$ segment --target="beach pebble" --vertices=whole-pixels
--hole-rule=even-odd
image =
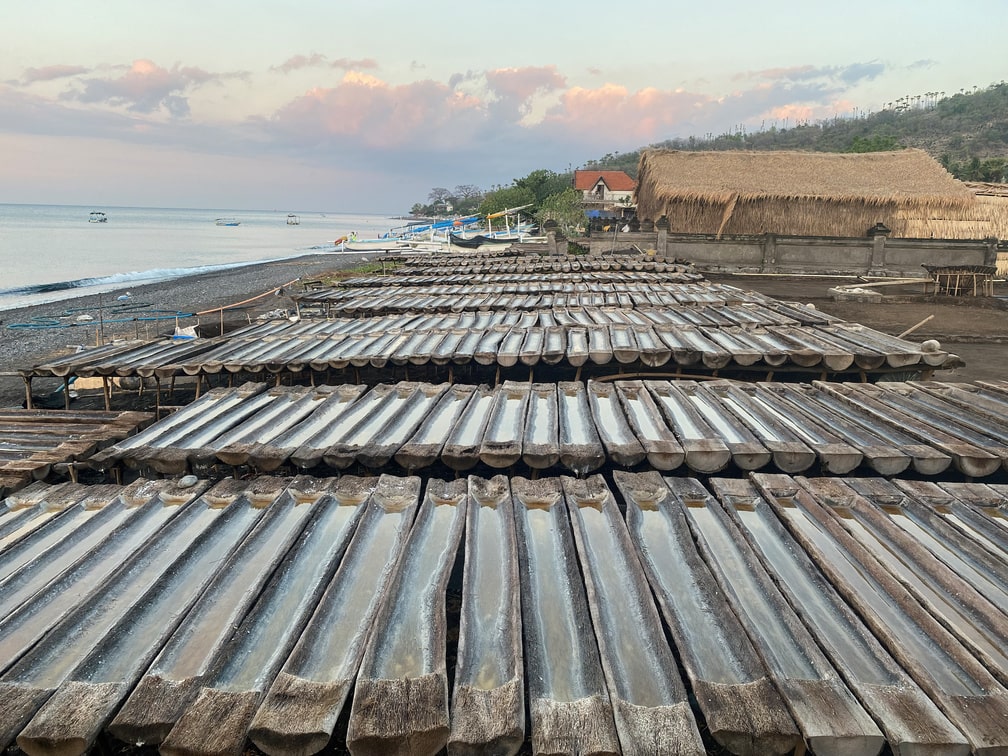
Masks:
[[[188,474],[179,479],[178,484],[178,488],[189,488],[195,486],[198,482],[198,477],[192,474]]]

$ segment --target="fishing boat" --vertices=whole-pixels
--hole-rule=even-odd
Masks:
[[[460,231],[471,227],[479,221],[479,215],[471,215],[439,220],[428,219],[411,221],[401,226],[394,228],[374,239],[358,239],[355,234],[335,240],[336,247],[345,251],[364,252],[389,252],[417,247],[417,245],[432,244],[438,248],[446,243],[445,235],[453,229]]]
[[[105,213],[101,211],[92,211],[89,216],[89,223],[107,223],[107,217]]]
[[[464,237],[458,234],[451,233],[448,237],[448,246],[454,246],[464,248],[473,249],[487,245],[508,245],[517,239],[510,238],[499,238],[487,236],[483,234],[477,234],[471,237]]]
[[[240,221],[234,218],[229,218],[224,217],[215,219],[215,225],[220,226],[240,226]]]
[[[295,214],[291,213],[287,215],[286,224],[290,226],[293,225],[299,225],[300,221],[299,217]]]

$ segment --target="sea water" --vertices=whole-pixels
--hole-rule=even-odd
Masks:
[[[403,222],[387,215],[309,212],[292,210],[252,211],[217,209],[183,209],[0,204],[0,310],[49,302],[242,265],[320,253],[337,253],[336,240],[355,232],[360,239],[376,238]],[[94,209],[106,213],[106,223],[91,223],[88,218]],[[234,218],[238,226],[217,226],[216,218]],[[296,216],[298,224],[288,224],[288,214]]]

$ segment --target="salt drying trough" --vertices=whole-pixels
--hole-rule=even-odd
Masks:
[[[1003,753],[1008,746],[1008,619],[1008,528],[1001,486],[757,475],[750,478],[664,478],[652,472],[576,478],[420,480],[412,477],[266,478],[191,483],[140,480],[126,487],[35,484],[16,496],[0,527],[18,519],[22,533],[0,552],[1,739],[33,754],[81,752],[104,732],[171,753],[238,753],[248,739],[269,753],[309,753],[324,748],[348,705],[347,739],[353,753],[434,752],[450,741],[471,752],[521,743],[527,701],[535,752],[704,753],[688,690],[709,737],[736,753],[785,753],[802,737],[815,753],[875,754],[887,741],[895,752]],[[463,574],[460,603],[445,600],[452,565]],[[448,626],[462,630],[456,643],[448,640]],[[445,649],[455,658],[450,684]]]
[[[37,376],[153,377],[160,383],[183,375],[230,380],[243,374],[276,381],[302,379],[326,383],[379,382],[395,375],[404,379],[494,381],[499,371],[524,380],[558,380],[656,370],[679,378],[700,375],[767,378],[783,373],[825,379],[858,378],[888,373],[951,367],[961,363],[936,345],[917,345],[858,325],[835,320],[805,306],[777,302],[726,286],[680,294],[681,303],[637,307],[632,298],[607,300],[604,294],[577,295],[580,304],[550,309],[527,309],[512,295],[491,299],[494,309],[469,312],[417,312],[423,298],[409,297],[399,301],[403,310],[391,315],[337,318],[307,318],[250,325],[224,337],[180,342],[164,339],[97,347],[37,365],[24,373],[26,382]],[[461,301],[457,295],[444,295],[445,308]],[[535,295],[533,305],[538,307],[543,297]],[[598,300],[589,306],[580,300]]]
[[[124,395],[118,379],[134,376],[158,415],[31,410],[3,414],[0,430],[23,445],[3,456],[20,472],[0,506],[0,748],[47,756],[157,749],[167,756],[355,754],[700,754],[859,756],[929,754],[1008,756],[1008,381],[967,384],[936,381],[933,372],[961,363],[935,343],[918,344],[835,319],[808,307],[705,281],[687,265],[636,250],[597,255],[560,253],[554,235],[548,245],[388,259],[383,272],[295,294],[296,313],[211,338],[135,341],[96,347],[24,369],[28,398],[33,377],[101,377],[108,408]]]
[[[985,478],[1008,468],[1008,429],[999,419],[1008,414],[1008,382],[972,385],[926,382],[863,384],[805,384],[637,380],[627,381],[546,384],[506,381],[498,387],[401,382],[396,384],[269,388],[263,382],[213,390],[164,420],[89,457],[90,466],[104,470],[118,464],[163,474],[206,473],[215,467],[331,474],[353,467],[378,472],[410,473],[433,467],[451,474],[476,468],[541,470],[555,468],[582,476],[605,465],[631,468],[644,463],[657,470],[714,474],[729,468],[739,472],[767,469],[793,473],[811,470],[845,475],[860,468],[890,477],[905,472],[926,476],[951,474]]]
[[[153,421],[153,414],[137,412],[72,412],[0,410],[0,495],[21,488],[33,479],[44,479],[54,473],[73,477],[76,464],[94,452],[130,435]]]

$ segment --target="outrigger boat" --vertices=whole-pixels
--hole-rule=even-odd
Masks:
[[[101,211],[92,211],[89,216],[89,223],[107,223],[107,217],[105,213]]]
[[[217,218],[215,221],[215,225],[220,226],[240,226],[240,221],[234,218]]]

